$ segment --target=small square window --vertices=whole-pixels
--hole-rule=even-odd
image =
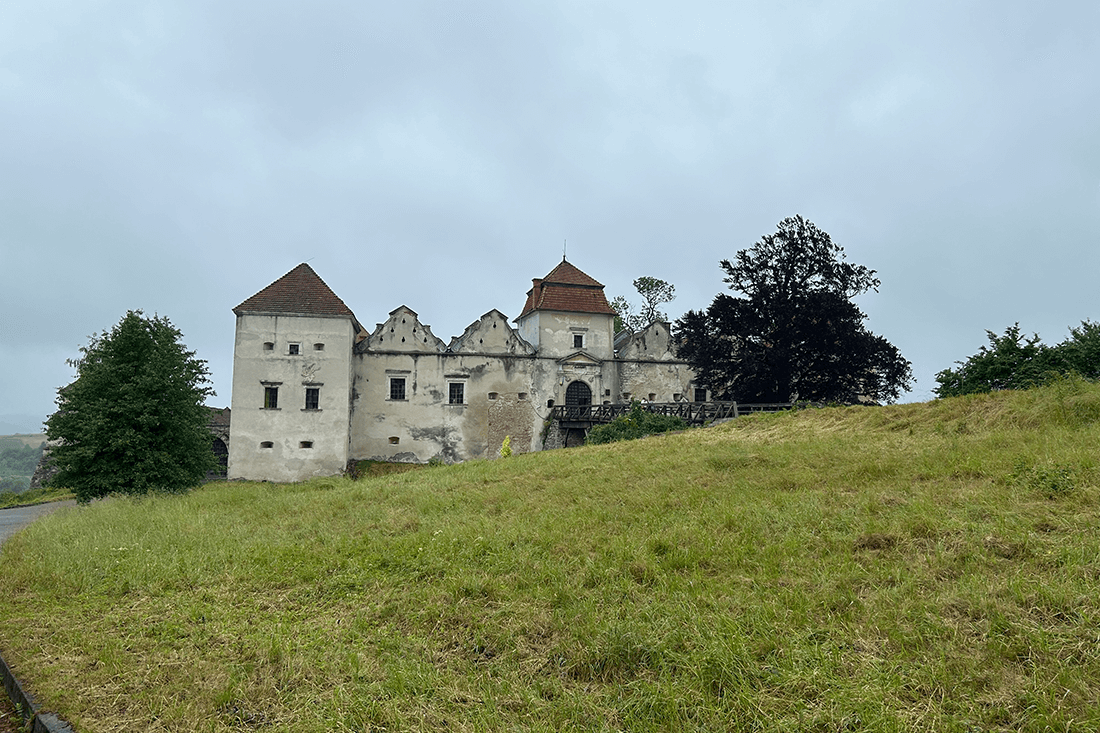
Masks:
[[[294,343],[290,343],[288,346],[288,355],[296,355],[300,354],[300,344]]]
[[[657,395],[654,393],[649,393],[648,398],[649,402],[655,402],[656,400]]]
[[[319,410],[319,388],[306,388],[305,407],[306,410]]]
[[[273,449],[273,441],[263,441],[259,444],[261,449]]]
[[[302,449],[311,449],[313,446],[313,441],[300,441],[299,446]]]
[[[454,384],[454,382],[449,384],[449,404],[464,404],[464,383],[459,382]]]
[[[494,392],[490,392],[489,394],[488,392],[488,399],[491,400],[496,400],[498,396],[498,393]]]
[[[391,378],[390,381],[389,400],[400,400],[402,401],[406,399],[405,382],[405,378]]]
[[[315,351],[323,351],[325,347],[324,343],[314,343],[313,347]]]
[[[584,339],[583,334],[573,334],[573,347],[579,349],[584,347]]]
[[[266,351],[273,351],[274,349],[274,342],[265,342],[263,345],[263,350]]]
[[[278,387],[269,386],[264,388],[264,409],[278,409]]]
[[[395,445],[399,444],[400,440],[401,439],[397,436],[391,436],[388,440],[390,445]]]
[[[707,402],[707,390],[703,388],[696,388],[694,391],[694,402]]]
[[[518,399],[522,401],[526,401],[528,397],[528,393],[524,392],[520,392],[519,394],[518,392]]]

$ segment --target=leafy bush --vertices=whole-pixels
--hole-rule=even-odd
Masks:
[[[981,347],[978,353],[956,363],[959,368],[942,370],[935,377],[938,384],[933,390],[940,398],[1011,389],[1025,389],[1050,383],[1066,376],[1075,374],[1093,380],[1100,378],[1100,324],[1085,320],[1080,327],[1070,329],[1070,337],[1055,346],[1048,346],[1042,343],[1037,333],[1028,338],[1021,330],[1018,323],[1008,327],[1003,336],[987,330],[989,345]]]
[[[686,429],[688,425],[685,421],[678,417],[654,413],[644,410],[639,402],[632,401],[630,413],[620,417],[608,424],[595,427],[589,432],[586,440],[587,444],[601,444],[625,440],[631,440],[654,434]]]
[[[1051,500],[1071,493],[1076,488],[1076,480],[1074,472],[1071,468],[1059,465],[1029,465],[1025,462],[1018,462],[1016,468],[1011,477],[1016,484],[1035,492],[1039,493]]]

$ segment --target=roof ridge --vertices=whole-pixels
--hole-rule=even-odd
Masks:
[[[327,316],[348,317],[357,322],[352,310],[343,302],[308,264],[302,263],[234,308],[233,312],[238,315],[245,313],[270,313],[315,316]]]
[[[532,288],[528,291],[526,301],[519,319],[533,311],[542,310],[602,314],[615,314],[604,294],[604,285],[589,276],[564,258],[545,278],[536,278],[532,280]]]

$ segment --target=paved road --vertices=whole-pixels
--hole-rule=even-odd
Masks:
[[[31,506],[0,510],[0,544],[10,536],[23,527],[40,517],[63,506],[74,506],[77,502],[70,500],[61,502],[56,502]]]

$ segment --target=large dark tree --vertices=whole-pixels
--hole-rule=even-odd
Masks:
[[[205,398],[213,393],[206,364],[180,342],[181,333],[164,317],[147,318],[139,311],[130,311],[108,332],[91,337],[80,358],[72,362],[78,373],[74,381],[58,390],[57,411],[46,420],[47,437],[62,442],[52,449],[51,458],[58,470],[51,483],[72,489],[81,503],[111,493],[143,494],[153,490],[178,491],[197,485],[214,465]]]
[[[739,297],[720,293],[705,311],[689,311],[675,323],[681,357],[688,361],[699,377],[719,398],[750,402],[787,402],[796,400],[853,403],[862,399],[893,401],[912,384],[911,365],[889,341],[866,330],[865,316],[850,298],[880,286],[873,270],[846,262],[841,247],[833,243],[829,235],[799,215],[779,222],[777,233],[765,236],[751,248],[738,252],[733,262],[723,259],[724,280]]]

